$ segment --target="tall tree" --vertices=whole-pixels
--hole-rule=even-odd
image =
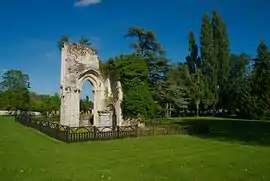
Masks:
[[[217,66],[217,80],[219,99],[219,108],[224,108],[223,105],[227,98],[226,95],[226,86],[228,78],[229,72],[229,39],[227,33],[226,26],[222,18],[217,12],[218,11],[213,11],[212,14],[212,20],[211,25],[212,23],[213,40],[214,48],[215,62]]]
[[[201,68],[201,60],[198,53],[199,53],[199,49],[197,45],[195,40],[195,36],[193,32],[191,31],[189,34],[189,50],[190,54],[186,57],[186,64],[188,65],[190,73],[195,73],[195,72],[197,68]]]
[[[213,37],[211,24],[209,15],[206,12],[203,17],[202,22],[200,36],[200,40],[201,48],[200,46],[201,58],[203,67],[203,71],[212,81],[214,85],[216,82],[215,77],[216,65],[213,61],[214,54],[213,53]]]
[[[9,70],[5,72],[4,73],[2,76],[2,82],[0,83],[0,87],[3,91],[12,90],[26,89],[30,88],[29,76],[28,75],[23,73],[22,71],[18,70]]]
[[[265,118],[265,117],[269,116],[270,100],[270,54],[267,47],[264,42],[260,42],[257,49],[257,55],[254,61],[253,75],[252,82],[252,91],[253,95],[256,95],[258,103],[258,114],[261,115],[261,118]]]
[[[184,70],[185,74],[184,81],[185,79],[185,84],[188,95],[191,101],[195,106],[196,108],[196,113],[198,117],[199,115],[199,109],[200,105],[205,97],[206,88],[205,85],[206,81],[205,79],[205,75],[203,75],[203,68],[201,64],[201,60],[199,56],[198,55],[198,47],[196,43],[194,33],[190,31],[189,36],[189,54],[186,58],[186,63],[188,66],[188,70],[186,67]]]
[[[149,90],[148,81],[148,72],[147,65],[142,57],[136,55],[135,53],[131,55],[124,55],[118,56],[108,61],[108,69],[109,73],[108,73],[110,77],[113,82],[110,83],[115,84],[113,83],[120,79],[122,85],[123,93],[123,100],[122,104],[123,116],[127,118],[137,118],[138,116],[149,117],[153,116],[154,108],[154,102],[151,94]],[[112,91],[114,95],[114,90],[112,90]]]
[[[149,31],[142,29],[144,28],[136,27],[130,27],[126,35],[126,37],[134,37],[137,39],[136,42],[131,43],[131,45],[135,50],[138,56],[140,56],[144,59],[147,64],[149,72],[149,78],[154,84],[158,79],[162,79],[164,75],[168,70],[168,62],[169,60],[164,57],[165,53],[165,52],[162,48],[161,44],[157,41],[156,37],[155,32],[150,30]]]
[[[226,92],[224,92],[226,99],[223,99],[223,107],[230,111],[234,112],[234,113],[238,110],[241,103],[240,99],[243,97],[242,93],[243,93],[247,90],[243,90],[243,88],[246,89],[245,87],[249,77],[250,76],[249,71],[249,65],[251,61],[252,60],[250,56],[244,53],[243,53],[239,55],[233,54],[230,55],[230,65],[228,78],[226,82]]]
[[[213,109],[218,101],[218,95],[217,86],[218,88],[217,79],[217,75],[218,71],[217,66],[216,51],[214,51],[215,47],[213,40],[213,34],[212,27],[209,15],[205,13],[202,20],[201,31],[200,39],[201,47],[200,49],[201,51],[202,71],[205,76],[206,74],[207,81],[207,85],[206,83],[205,87],[207,90],[207,101],[208,108],[210,105]]]
[[[149,86],[154,99],[159,104],[161,104],[161,97],[158,96],[162,95],[158,91],[160,87],[164,87],[161,85],[164,84],[166,75],[169,69],[169,65],[168,64],[169,60],[165,57],[165,52],[162,47],[160,43],[157,41],[155,32],[150,30],[146,30],[142,28],[138,27],[130,27],[126,35],[126,37],[136,38],[135,42],[131,43],[131,45],[134,49],[137,55],[138,56],[142,57],[144,61],[145,61],[148,68],[148,82],[150,86]]]
[[[200,104],[204,101],[206,93],[205,85],[205,81],[206,82],[203,74],[202,73],[201,69],[196,69],[194,73],[187,73],[186,82],[187,89],[188,91],[188,95],[193,104],[195,105],[196,109],[196,115],[199,116],[199,112]]]
[[[182,64],[178,64],[171,67],[166,77],[166,81],[162,84],[159,84],[159,85],[156,90],[159,95],[160,101],[165,109],[160,108],[162,109],[158,110],[162,112],[164,111],[165,113],[165,117],[171,117],[171,115],[172,111],[179,115],[179,112],[184,110],[187,109],[189,102],[185,85],[184,84],[183,77],[182,73],[184,72],[183,70],[183,66]]]
[[[5,95],[5,99],[7,102],[7,109],[10,110],[28,110],[30,105],[30,101],[29,90],[30,86],[29,77],[28,75],[19,70],[7,70],[2,76],[2,80],[0,83],[0,87],[2,91],[3,91]]]

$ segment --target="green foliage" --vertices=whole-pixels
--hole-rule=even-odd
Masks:
[[[23,89],[27,89],[30,88],[29,76],[28,75],[23,73],[22,71],[18,70],[9,70],[5,72],[4,72],[2,76],[2,80],[0,84],[0,87],[2,91],[15,90]]]
[[[214,107],[216,104],[218,100],[217,83],[217,67],[216,54],[214,50],[215,46],[214,47],[213,34],[212,27],[209,15],[206,12],[203,17],[202,21],[201,30],[200,40],[201,46],[200,51],[201,49],[201,57],[203,73],[207,76],[207,85],[204,87],[207,88],[207,101],[206,101],[208,105]]]
[[[165,87],[160,85],[166,84],[165,82],[166,74],[168,73],[169,69],[169,59],[165,57],[165,51],[157,40],[155,31],[150,30],[146,30],[142,28],[138,27],[130,27],[127,32],[126,37],[135,38],[135,42],[132,42],[130,46],[134,48],[136,54],[142,58],[146,63],[148,70],[148,84],[151,91],[152,96],[157,104],[156,106],[162,108],[164,103],[162,97],[159,96],[163,94],[163,93],[161,88]]]
[[[157,41],[155,32],[151,30],[146,30],[142,28],[138,27],[130,27],[127,32],[126,37],[136,38],[135,42],[131,43],[131,47],[133,47],[137,55],[143,58],[147,64],[148,69],[149,73],[149,80],[153,82],[151,83],[153,84],[165,74],[168,70],[168,59],[164,57],[165,53],[165,51],[162,47],[160,43]]]
[[[222,106],[227,109],[231,111],[232,113],[236,113],[238,108],[240,108],[243,104],[243,108],[247,106],[246,102],[245,104],[242,103],[243,99],[244,98],[249,94],[249,90],[247,86],[250,86],[248,69],[252,59],[249,55],[243,53],[243,54],[238,55],[232,54],[230,56],[229,73],[228,78],[226,82],[226,92],[223,92],[223,97],[224,95],[225,99],[223,99]]]
[[[64,36],[63,35],[57,43],[57,46],[60,51],[61,51],[62,47],[63,47],[64,43],[69,43],[69,37],[65,35]]]
[[[0,110],[2,110],[6,109],[6,104],[7,102],[5,92],[0,90]]]
[[[216,11],[212,11],[212,27],[213,35],[214,51],[217,68],[217,80],[219,100],[219,108],[221,108],[225,101],[227,100],[226,95],[227,92],[226,89],[228,79],[229,71],[229,64],[230,60],[229,53],[229,41],[227,33],[226,26],[221,17]]]
[[[81,36],[81,37],[78,42],[80,45],[91,48],[91,50],[93,50],[96,54],[97,52],[97,50],[92,44],[88,38]]]
[[[153,111],[154,105],[152,97],[149,90],[147,79],[148,74],[148,70],[146,64],[143,59],[133,53],[132,55],[121,55],[109,60],[106,65],[107,73],[111,80],[115,80],[112,82],[116,82],[118,79],[121,82],[123,91],[123,103],[122,101],[123,116],[127,118],[131,118],[135,117],[142,116],[148,117],[153,115]]]
[[[47,95],[39,95],[35,93],[31,93],[30,95],[31,103],[31,111],[37,111],[42,113],[42,114],[47,116],[49,114],[56,114],[60,109],[60,104],[61,102],[59,94],[55,93],[53,96]]]
[[[85,99],[80,99],[80,111],[84,113],[87,113],[88,110],[89,112],[90,108],[93,108],[93,104],[89,98],[89,96],[86,96]]]
[[[187,94],[191,101],[191,105],[195,106],[196,108],[197,116],[199,116],[199,109],[200,105],[206,98],[206,93],[208,90],[206,84],[207,86],[207,75],[203,75],[203,68],[202,64],[201,59],[198,54],[198,47],[196,43],[194,33],[190,31],[189,38],[189,50],[190,54],[186,57],[186,64],[189,66],[185,66],[183,69],[184,74],[183,79],[184,85],[187,92]]]
[[[201,68],[201,58],[200,58],[198,53],[199,49],[197,45],[195,40],[195,36],[193,32],[190,32],[189,35],[189,50],[190,54],[186,57],[186,63],[188,66],[190,74],[191,73],[195,73],[195,72],[197,68]]]
[[[239,114],[243,117],[246,117],[254,119],[269,119],[270,114],[269,109],[270,111],[270,82],[269,84],[270,78],[270,54],[266,45],[262,41],[258,46],[257,51],[257,55],[254,61],[253,69],[252,73],[248,78],[246,82],[245,86],[242,90],[240,106],[240,110]]]
[[[268,51],[268,47],[262,42],[259,43],[257,50],[257,55],[254,61],[253,74],[251,79],[252,85],[250,89],[251,89],[251,96],[256,100],[256,104],[253,106],[257,111],[257,115],[260,115],[260,118],[269,118],[270,114],[270,62],[270,52]]]
[[[78,44],[79,44],[83,46],[91,48],[95,53],[97,53],[97,49],[94,47],[93,46],[89,39],[85,37],[81,36],[79,40],[78,39]],[[64,43],[71,43],[70,40],[70,39],[67,35],[63,35],[57,42],[57,46],[60,51],[61,51],[62,47],[63,47]]]
[[[184,81],[183,77],[184,77],[183,73],[185,72],[184,67],[177,65],[171,68],[166,77],[166,81],[158,87],[160,89],[157,91],[159,94],[159,98],[163,105],[168,106],[170,106],[165,108],[165,116],[167,117],[171,115],[171,111],[182,110],[187,109],[189,102],[189,100],[186,88],[183,81]]]
[[[9,110],[28,110],[30,106],[29,87],[30,89],[29,77],[21,71],[19,70],[9,70],[5,72],[4,72],[2,76],[2,80],[0,83],[1,92],[0,99],[4,101],[5,104],[2,105],[3,108]]]

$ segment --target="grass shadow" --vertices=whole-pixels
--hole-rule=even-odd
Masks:
[[[222,141],[239,142],[246,144],[255,145],[266,146],[270,146],[270,122],[265,121],[245,120],[236,119],[218,118],[191,118],[189,119],[184,119],[180,121],[174,120],[176,121],[170,120],[174,123],[178,124],[182,123],[186,124],[205,125],[205,124],[209,125],[210,131],[208,134],[196,135],[201,138],[209,138],[218,140]]]

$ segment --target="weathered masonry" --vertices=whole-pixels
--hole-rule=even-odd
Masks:
[[[91,48],[84,46],[76,44],[64,44],[62,48],[61,55],[61,103],[60,120],[60,124],[72,127],[80,127],[80,94],[82,86],[84,81],[88,81],[92,84],[93,90],[93,100],[94,106],[93,113],[94,119],[93,126],[109,126],[113,127],[122,125],[123,117],[122,119],[121,103],[123,96],[121,85],[119,81],[116,83],[116,87],[114,87],[117,93],[113,96],[112,89],[112,85],[109,78],[104,78],[100,71],[99,66],[99,57]]]

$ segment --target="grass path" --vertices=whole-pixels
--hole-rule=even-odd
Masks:
[[[236,143],[222,142],[207,139],[203,139],[187,136],[172,136],[148,137],[133,139],[92,142],[85,143],[67,144],[55,141],[40,133],[16,123],[10,118],[0,118],[0,180],[7,181],[63,181],[67,180],[78,181],[96,181],[103,180],[126,181],[156,181],[167,180],[176,181],[180,180],[189,181],[189,180],[208,181],[216,180],[221,181],[249,181],[270,180],[270,147],[254,146],[250,146]]]

